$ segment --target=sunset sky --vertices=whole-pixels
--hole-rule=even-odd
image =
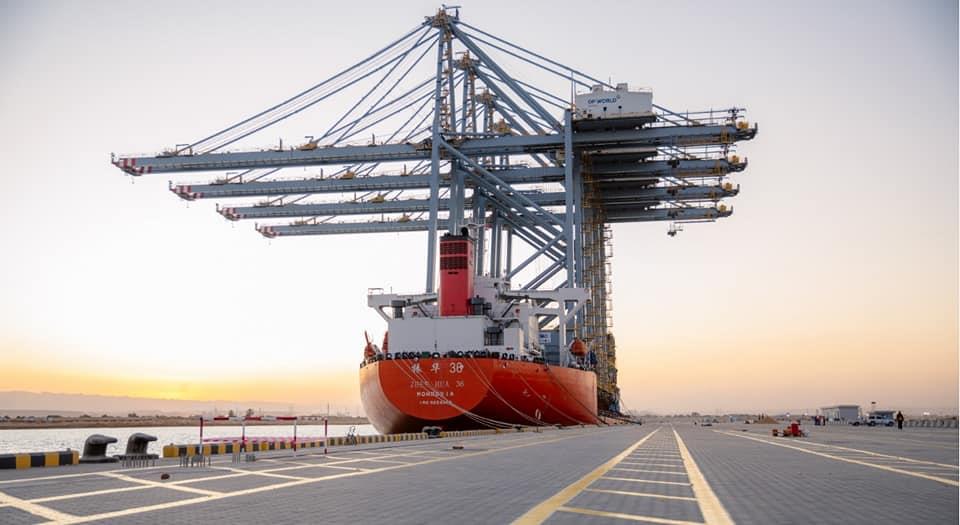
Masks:
[[[750,167],[732,179],[741,186],[732,217],[713,224],[696,224],[670,239],[665,222],[614,226],[614,328],[625,408],[657,412],[810,410],[837,403],[956,413],[958,400],[958,19],[957,2],[669,2],[467,2],[460,13],[468,23],[597,76],[653,88],[656,102],[677,111],[742,106],[761,129],[757,139],[739,146]],[[5,367],[0,389],[195,399],[261,400],[355,409],[359,404],[357,377],[365,329],[379,338],[386,326],[365,304],[368,287],[421,292],[426,234],[263,239],[248,222],[228,223],[208,200],[187,204],[167,191],[168,176],[128,178],[109,164],[110,153],[149,152],[200,138],[338,72],[411,28],[438,8],[431,2],[363,2],[363,10],[307,3],[217,2],[110,3],[0,1],[0,148],[4,161],[0,175],[0,351]],[[213,174],[176,175],[176,182],[210,180]]]

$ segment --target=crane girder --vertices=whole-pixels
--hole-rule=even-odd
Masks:
[[[355,215],[393,213],[416,213],[429,211],[430,199],[409,199],[357,202],[294,204],[258,206],[222,207],[217,210],[225,217],[231,220],[250,219],[260,219],[282,217],[300,217],[334,215]],[[527,196],[536,202],[546,205],[554,205],[563,201],[564,193],[532,193]],[[439,207],[441,211],[449,211],[450,199],[439,199]],[[466,199],[467,205],[472,205],[472,200]]]
[[[612,223],[658,221],[704,221],[727,217],[732,214],[732,209],[705,207],[691,207],[657,208],[650,209],[625,206],[626,207],[608,208],[605,213],[606,222]]]
[[[429,220],[419,220],[325,223],[297,223],[286,225],[261,225],[256,228],[265,237],[322,235],[372,233],[393,233],[423,231],[429,230]],[[712,220],[732,215],[732,209],[723,210],[711,207],[667,208],[627,207],[606,212],[606,221],[611,223],[628,222],[677,221],[695,221]],[[440,219],[437,226],[441,226],[447,219]]]
[[[414,214],[429,210],[429,199],[423,199],[404,199],[380,201],[324,203],[259,205],[249,206],[219,207],[218,212],[226,218],[231,220],[342,215],[371,215],[391,213]],[[601,205],[637,204],[656,205],[662,202],[713,201],[737,195],[738,189],[715,186],[696,186],[639,188],[628,185],[621,185],[604,189],[601,194]],[[530,192],[525,195],[540,206],[563,206],[565,198],[565,192]],[[450,211],[450,199],[439,199],[439,211]],[[466,199],[467,208],[474,204],[472,199]]]
[[[590,290],[590,297],[577,315],[550,329],[566,336],[569,329],[590,345],[597,358],[598,403],[618,411],[616,353],[610,331],[609,266],[610,222],[711,222],[733,214],[720,200],[740,193],[725,176],[745,170],[747,163],[736,155],[736,142],[754,139],[759,127],[747,123],[740,107],[678,113],[653,103],[651,92],[600,80],[460,21],[458,8],[445,6],[414,29],[368,57],[297,94],[192,143],[183,143],[156,156],[111,155],[111,163],[128,175],[226,172],[208,183],[171,183],[170,191],[185,200],[264,197],[258,204],[216,207],[228,220],[264,219],[255,229],[267,237],[427,231],[425,296],[435,296],[439,231],[460,233],[465,226],[476,239],[474,272],[496,278],[524,278],[524,289],[556,289],[561,272],[564,286]],[[315,106],[321,115],[347,109],[300,145],[231,152],[226,151],[265,129]],[[277,178],[280,168],[329,166],[327,177]],[[523,242],[534,251],[516,265],[514,246]],[[542,75],[554,77],[553,87],[532,85]],[[434,50],[437,61],[418,64]],[[608,111],[609,95],[622,102]],[[331,99],[357,94],[360,100]],[[420,74],[425,68],[432,71],[424,81]],[[537,71],[512,71],[532,65]],[[357,142],[372,135],[368,146]],[[672,225],[668,234],[682,230]]]
[[[352,178],[308,178],[293,180],[274,180],[243,182],[216,182],[205,184],[189,184],[171,185],[170,190],[183,199],[190,200],[209,198],[219,198],[338,193],[421,189],[429,189],[430,175],[377,175],[373,176]],[[538,183],[560,181],[563,177],[563,168],[551,167],[517,168],[493,170],[502,179],[513,184]],[[440,187],[448,187],[450,182],[448,176],[441,176]]]
[[[430,159],[430,148],[423,143],[407,143],[364,146],[342,146],[300,150],[212,153],[193,155],[175,155],[148,157],[122,157],[113,159],[113,164],[131,175],[204,171],[223,171],[240,169],[332,165],[379,162],[398,162]],[[679,147],[732,143],[736,141],[753,139],[757,128],[742,129],[732,124],[694,126],[665,126],[637,129],[592,131],[573,134],[574,148],[580,151],[601,154],[627,148],[666,146]],[[546,153],[555,152],[563,147],[564,133],[541,135],[507,135],[491,138],[466,139],[455,145],[460,154],[470,157]]]
[[[357,178],[307,178],[292,180],[261,180],[246,182],[214,182],[203,184],[185,184],[171,185],[170,190],[178,196],[186,200],[221,198],[315,194],[424,189],[429,188],[429,175],[377,175]],[[746,167],[746,162],[735,162],[722,158],[706,160],[662,160],[626,163],[591,165],[589,172],[600,182],[619,182],[631,180],[643,180],[654,184],[658,177],[686,177],[721,176],[740,171]],[[535,184],[563,182],[563,167],[516,167],[507,169],[490,169],[502,180],[511,184]],[[449,187],[449,177],[443,177],[439,187]]]
[[[590,166],[589,173],[602,179],[616,179],[615,175],[632,176],[666,176],[675,177],[720,176],[735,172],[743,171],[747,163],[739,161],[735,162],[725,158],[704,159],[610,163],[595,163]]]

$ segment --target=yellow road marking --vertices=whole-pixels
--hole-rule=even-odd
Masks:
[[[693,491],[697,499],[705,523],[710,525],[715,524],[733,524],[734,522],[715,494],[692,457],[684,442],[677,431],[673,429],[674,434],[680,454],[683,459]]]
[[[584,489],[609,471],[617,464],[658,432],[660,428],[657,428],[630,446],[619,454],[581,478],[572,483],[549,498],[532,508],[513,522],[516,525],[540,524],[550,517],[556,511],[560,509]]]
[[[666,499],[692,501],[697,501],[696,497],[674,496],[652,493],[648,493],[628,491],[605,489],[599,489],[585,488],[584,492],[591,492],[615,494],[624,495],[655,498]]]
[[[668,525],[703,525],[698,522],[694,522],[668,519],[651,516],[636,515],[630,514],[610,512],[578,507],[568,507],[564,506],[557,509],[559,511],[574,513],[592,516],[614,518],[636,521]]]
[[[644,469],[640,469],[621,467],[615,467],[610,470],[624,471],[635,472],[654,473],[676,475],[686,476],[686,472],[668,471],[658,470]]]
[[[0,504],[7,505],[37,516],[45,518],[54,522],[63,522],[74,518],[74,516],[69,514],[64,513],[7,495],[7,494],[0,492]]]
[[[606,479],[622,481],[628,481],[646,483],[662,484],[669,485],[673,485],[690,486],[691,484],[687,482],[664,481],[656,480],[650,480],[634,478],[622,477],[609,476],[605,476],[600,479]]]
[[[335,479],[358,476],[407,468],[409,467],[486,455],[526,447],[551,443],[588,436],[595,436],[596,432],[605,433],[616,429],[603,429],[589,433],[579,433],[551,439],[538,441],[536,437],[526,440],[510,440],[518,443],[507,446],[447,457],[432,458],[420,462],[401,465],[387,466],[375,469],[348,472],[303,480],[296,480],[262,487],[258,487],[211,496],[176,501],[79,517],[67,515],[59,521],[66,523],[80,523],[99,520],[179,507],[223,499],[277,490]]]
[[[795,450],[810,454],[846,462],[870,467],[893,472],[931,480],[953,486],[960,486],[957,481],[917,472],[910,471],[879,464],[862,461],[812,450],[802,447],[775,442],[735,433],[719,432],[722,434],[751,440],[766,444]]]

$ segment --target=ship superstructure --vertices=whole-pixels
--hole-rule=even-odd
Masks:
[[[573,319],[585,305],[589,292],[581,288],[561,288],[551,291],[527,290],[511,290],[509,280],[502,277],[474,276],[473,247],[475,241],[464,227],[462,235],[444,235],[440,242],[440,288],[438,294],[405,295],[374,293],[368,296],[368,303],[388,323],[389,349],[393,354],[436,355],[448,356],[452,352],[487,352],[509,359],[544,361],[545,347],[540,338],[542,321],[553,321],[555,326],[565,326],[568,319]],[[570,363],[569,352],[560,352],[560,366]],[[560,331],[559,347],[566,349],[565,331]],[[378,356],[384,356],[383,349],[377,349]]]
[[[754,138],[758,128],[746,122],[743,108],[678,113],[655,103],[653,90],[606,82],[464,22],[456,8],[442,8],[394,41],[350,67],[277,104],[199,140],[175,145],[155,155],[113,155],[112,163],[131,176],[219,171],[221,175],[202,183],[172,182],[169,189],[185,200],[255,198],[255,202],[218,204],[217,211],[230,221],[257,220],[256,230],[266,237],[394,232],[427,232],[424,293],[411,296],[374,295],[369,301],[383,313],[390,334],[384,358],[364,367],[360,375],[396,366],[390,354],[465,352],[481,351],[487,356],[467,363],[515,363],[505,369],[538,365],[566,374],[586,373],[568,353],[574,341],[597,388],[590,396],[600,413],[620,411],[611,299],[611,224],[666,220],[674,236],[685,222],[711,222],[731,215],[733,209],[720,202],[740,192],[729,176],[746,169],[747,161],[736,154],[736,143]],[[282,121],[285,130],[300,129],[304,138],[263,146],[258,137]],[[317,128],[317,114],[325,121]]]
[[[559,363],[547,364],[545,346],[541,339],[541,325],[565,326],[582,310],[589,295],[587,289],[562,287],[553,291],[511,290],[509,279],[475,275],[474,252],[475,238],[465,226],[458,235],[445,234],[440,240],[440,288],[437,294],[403,295],[372,292],[367,301],[389,325],[381,348],[368,340],[361,369],[361,396],[366,415],[381,432],[416,432],[429,425],[446,429],[484,426],[593,424],[599,422],[596,401],[595,357],[579,339],[566,344],[566,330],[560,330]]]

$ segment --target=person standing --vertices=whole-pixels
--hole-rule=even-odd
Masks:
[[[896,423],[897,421],[897,426],[899,430],[902,430],[903,426],[904,419],[905,419],[901,411],[898,411],[895,417]]]

